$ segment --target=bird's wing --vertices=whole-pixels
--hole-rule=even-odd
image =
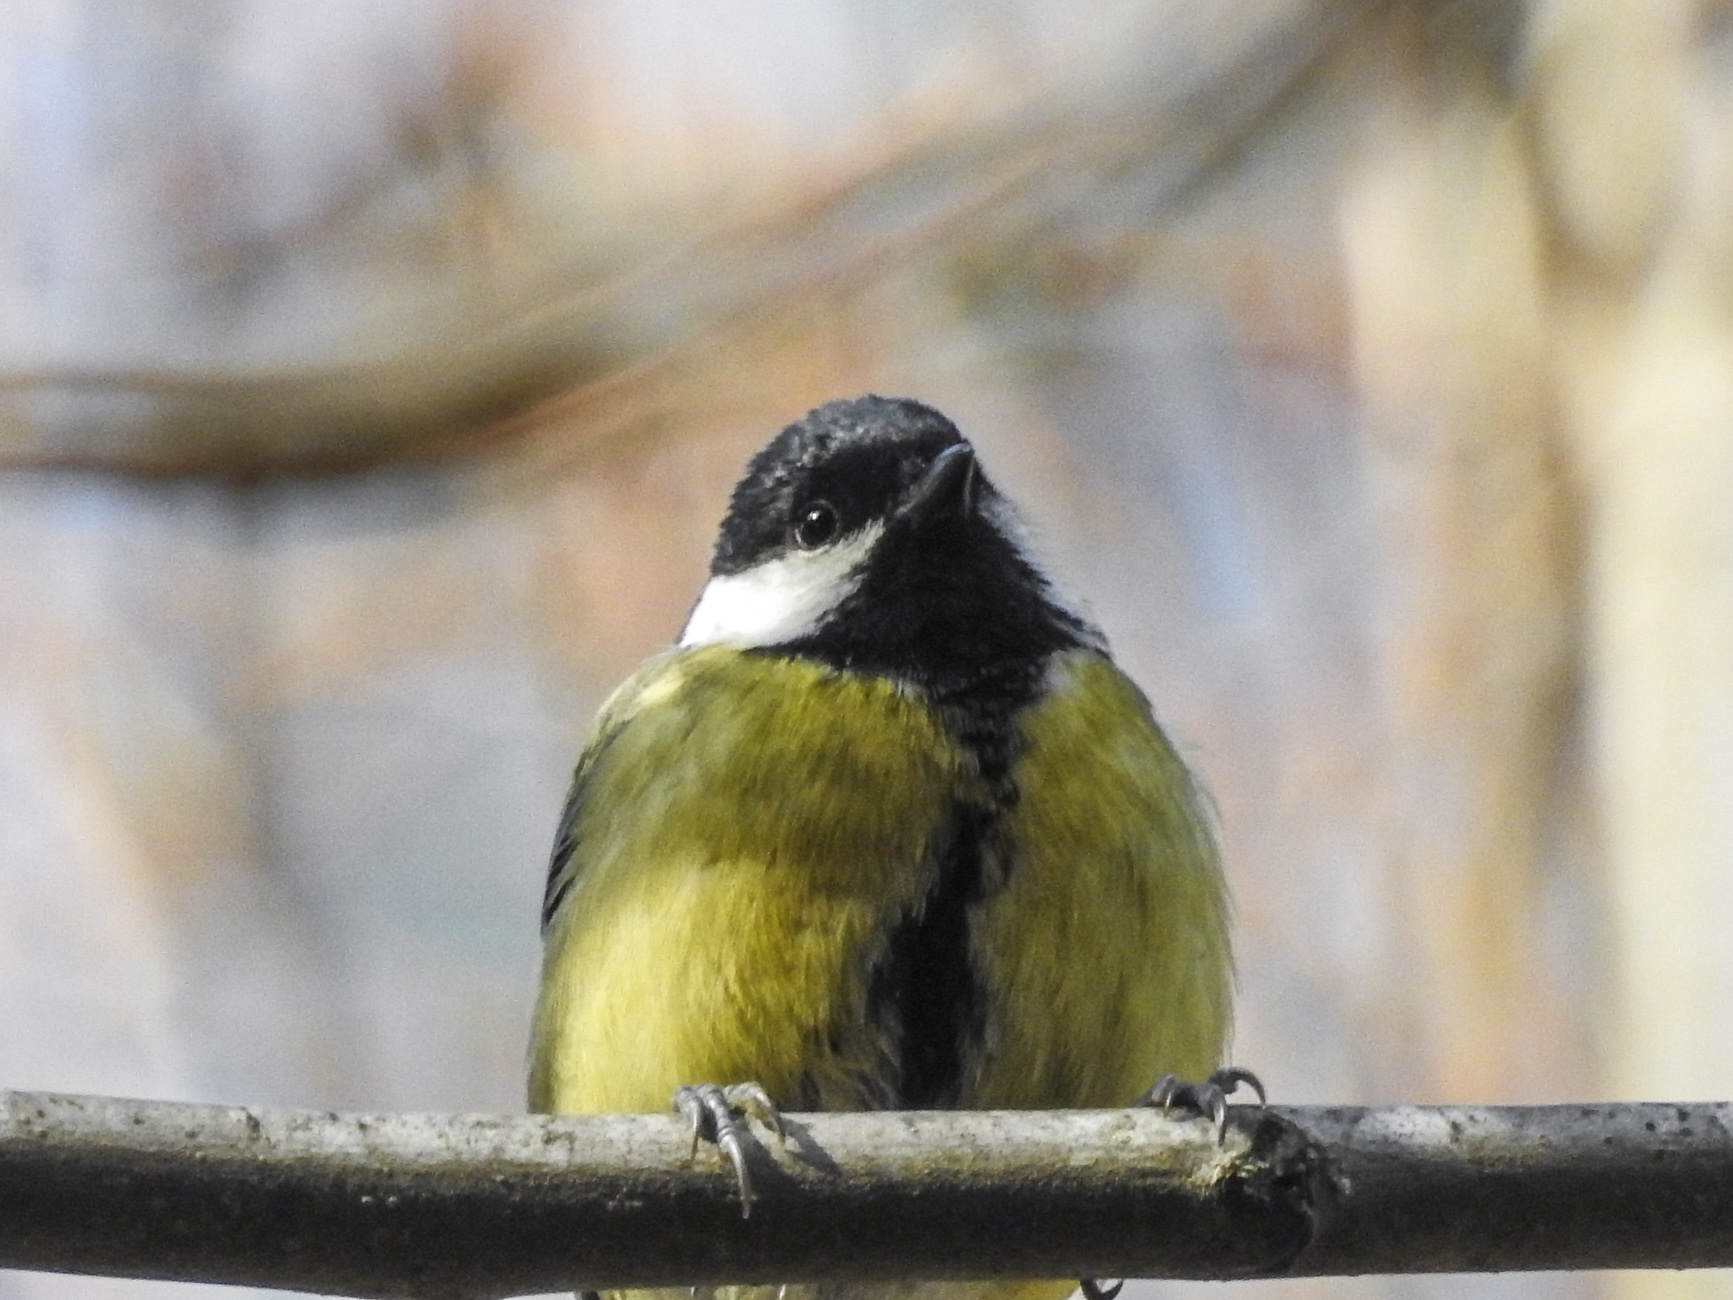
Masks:
[[[545,934],[577,880],[582,864],[574,849],[599,761],[647,699],[656,697],[658,685],[677,672],[681,653],[671,652],[648,660],[611,694],[600,709],[576,765],[572,782],[558,823],[545,886],[540,923]]]

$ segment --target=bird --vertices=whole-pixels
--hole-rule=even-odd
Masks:
[[[603,705],[580,757],[557,830],[542,907],[544,958],[530,1046],[529,1108],[548,1113],[679,1111],[735,1163],[745,1214],[751,1211],[741,1120],[779,1124],[781,1112],[964,1108],[1037,1109],[1188,1103],[1221,1118],[1224,1093],[1252,1076],[1224,1063],[1232,1019],[1230,906],[1209,803],[1142,692],[1114,662],[1103,632],[1053,585],[1024,524],[951,419],[915,399],[868,396],[823,404],[780,431],[745,467],[719,529],[707,579],[674,645],[639,667]],[[932,1285],[921,1293],[955,1299],[1057,1300],[1076,1280]],[[737,1300],[892,1296],[911,1288],[868,1285],[729,1289]]]

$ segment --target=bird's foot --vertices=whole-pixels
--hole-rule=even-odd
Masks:
[[[1230,1066],[1217,1069],[1201,1083],[1181,1082],[1172,1074],[1162,1076],[1139,1101],[1139,1105],[1168,1109],[1185,1108],[1214,1122],[1219,1143],[1225,1138],[1227,1098],[1244,1083],[1257,1094],[1259,1106],[1266,1104],[1265,1088],[1254,1073],[1241,1067]]]
[[[1212,1120],[1216,1128],[1218,1144],[1225,1139],[1227,1099],[1243,1083],[1256,1092],[1260,1106],[1266,1104],[1266,1094],[1261,1082],[1253,1072],[1240,1067],[1224,1067],[1216,1070],[1201,1083],[1180,1082],[1173,1074],[1164,1075],[1138,1100],[1137,1105],[1168,1109],[1183,1107]],[[1080,1289],[1084,1300],[1116,1300],[1124,1282],[1105,1284],[1096,1279],[1080,1279]]]
[[[674,1092],[673,1107],[690,1123],[692,1138],[691,1152],[695,1157],[700,1140],[714,1142],[732,1164],[741,1196],[743,1218],[750,1217],[753,1193],[745,1152],[748,1126],[741,1122],[742,1117],[754,1118],[777,1134],[780,1143],[786,1143],[786,1131],[780,1112],[761,1085],[748,1082],[723,1087],[713,1084],[684,1085]]]

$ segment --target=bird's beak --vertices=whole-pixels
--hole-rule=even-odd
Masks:
[[[936,457],[916,485],[908,501],[900,513],[903,517],[916,522],[950,516],[964,519],[972,516],[977,505],[979,479],[974,451],[968,443],[958,443],[947,448]]]

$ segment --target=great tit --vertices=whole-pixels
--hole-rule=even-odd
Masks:
[[[582,754],[557,832],[542,914],[545,954],[531,1049],[530,1106],[539,1112],[661,1112],[675,1093],[695,1126],[726,1135],[732,1111],[1093,1107],[1131,1105],[1164,1075],[1201,1080],[1224,1058],[1232,979],[1227,891],[1200,791],[1137,687],[1114,664],[1101,631],[1060,595],[1031,555],[1023,527],[951,420],[919,402],[870,396],[823,405],[785,429],[750,461],[720,529],[708,580],[674,647],[643,665],[605,703]],[[1062,1295],[1068,1281],[933,1288],[947,1295]],[[886,1296],[909,1288],[830,1286],[802,1293]]]

